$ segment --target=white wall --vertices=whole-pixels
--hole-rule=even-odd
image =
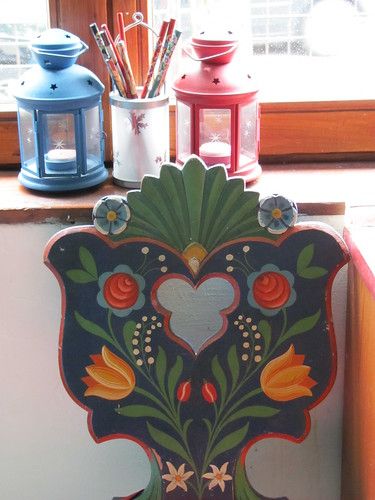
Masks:
[[[58,370],[57,351],[60,316],[60,291],[55,278],[42,262],[43,249],[49,238],[61,228],[55,224],[30,224],[10,225],[0,224],[0,375],[0,500],[108,500],[117,495],[125,495],[141,488],[148,482],[148,461],[143,451],[135,443],[119,440],[96,445],[89,435],[86,424],[86,413],[71,400],[61,383]],[[309,438],[301,445],[271,440],[260,442],[249,454],[247,461],[251,478],[255,487],[265,495],[287,495],[292,500],[339,500],[341,449],[341,423],[346,291],[345,272],[340,272],[334,288],[334,310],[339,353],[339,371],[337,381],[332,392],[322,404],[312,411],[312,430]],[[334,217],[327,221],[340,229],[342,222],[341,217]]]

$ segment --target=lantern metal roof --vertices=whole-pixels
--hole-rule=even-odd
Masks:
[[[173,88],[176,92],[188,97],[189,95],[200,96],[204,98],[221,95],[229,97],[239,95],[252,94],[258,91],[258,87],[252,75],[248,70],[243,60],[237,54],[238,41],[231,33],[226,37],[222,36],[218,39],[203,32],[198,36],[192,38],[189,45],[185,48],[185,53],[194,61],[200,62],[200,64],[187,64],[182,74],[175,80]]]

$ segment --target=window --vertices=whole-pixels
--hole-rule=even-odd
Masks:
[[[372,36],[375,12],[372,0],[298,0],[239,0],[235,2],[223,0],[115,0],[106,3],[101,0],[80,1],[70,0],[49,0],[50,23],[52,27],[61,27],[77,35],[90,45],[90,50],[79,58],[79,63],[94,71],[109,89],[109,79],[89,29],[89,24],[94,21],[100,24],[105,22],[111,27],[116,25],[116,11],[125,12],[126,23],[131,22],[131,15],[137,11],[143,12],[145,17],[157,25],[164,16],[176,17],[186,39],[191,30],[210,20],[210,25],[215,25],[215,18],[235,19],[249,36],[244,59],[260,75],[261,121],[261,158],[262,162],[278,160],[296,161],[310,159],[357,159],[373,157],[375,153],[375,142],[373,134],[375,127],[375,81],[370,56],[375,45],[369,38],[365,44],[363,36]],[[323,15],[328,35],[328,44],[324,49],[329,55],[322,54],[323,48],[319,48],[320,38],[307,38],[307,33],[314,33],[317,8],[323,3],[346,10],[354,32],[344,38],[344,45],[338,44],[330,34],[343,32],[343,16],[335,15],[334,22],[328,22],[328,17]],[[15,111],[0,113],[0,164],[17,165],[20,159]],[[128,46],[138,82],[142,81],[147,70],[149,37],[145,29],[134,29],[129,32]],[[296,8],[301,3],[312,6],[314,14],[308,31],[296,27],[302,20],[305,24],[309,16]],[[107,137],[111,137],[108,92],[104,93],[103,100],[104,115]],[[171,110],[172,144],[172,156],[174,151],[174,106]],[[110,142],[106,140],[106,159],[112,158]],[[354,57],[349,58],[348,45],[358,50]],[[297,63],[297,70],[293,73],[288,65]],[[344,63],[339,67],[334,67],[333,60]],[[324,69],[318,74],[316,65]],[[336,52],[345,48],[344,55]],[[24,1],[34,7],[36,3]],[[9,3],[14,9],[15,1]],[[351,91],[345,95],[344,88]],[[306,81],[310,84],[308,93]]]
[[[46,0],[14,0],[11,2],[5,2],[2,6],[1,10],[0,31],[0,105],[11,104],[15,101],[12,94],[12,86],[29,67],[32,61],[31,53],[28,47],[30,40],[36,35],[46,29],[49,23],[48,14],[48,5]]]

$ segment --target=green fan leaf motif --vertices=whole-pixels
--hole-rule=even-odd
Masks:
[[[141,190],[128,192],[127,200],[132,214],[126,231],[113,239],[120,239],[134,237],[149,237],[165,243],[182,253],[190,243],[198,243],[209,252],[222,243],[238,238],[260,236],[270,239],[277,237],[259,226],[257,217],[258,207],[258,193],[245,190],[243,179],[227,179],[225,168],[221,166],[215,166],[208,169],[198,157],[192,156],[181,169],[171,164],[162,165],[159,179],[147,176],[143,179]]]

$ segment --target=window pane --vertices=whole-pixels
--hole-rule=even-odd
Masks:
[[[331,99],[335,100],[349,98],[373,99],[373,90],[375,86],[375,73],[370,62],[375,53],[375,0],[238,0],[234,4],[226,0],[161,0],[157,2],[149,2],[153,12],[154,23],[157,30],[163,18],[176,17],[177,27],[183,30],[183,39],[202,31],[215,29],[219,32],[229,28],[238,34],[241,41],[241,56],[247,58],[246,62],[259,77],[262,100],[276,100]],[[169,71],[173,75],[176,71]]]
[[[32,62],[31,52],[29,48],[29,42],[34,36],[48,28],[48,0],[13,0],[11,1],[2,2],[0,20],[0,104],[7,103],[13,103],[12,86],[26,70]]]

